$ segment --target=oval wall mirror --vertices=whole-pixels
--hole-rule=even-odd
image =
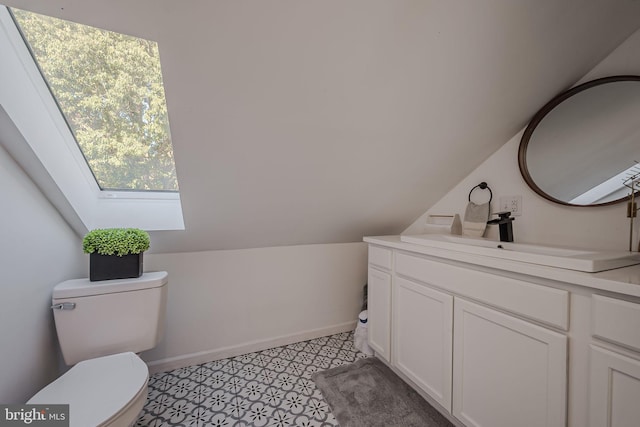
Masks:
[[[640,76],[612,76],[591,81],[575,87],[555,97],[536,113],[525,131],[520,144],[518,158],[521,173],[528,185],[540,195],[556,203],[573,206],[601,206],[617,203],[627,199],[631,190],[624,185],[625,180],[640,172],[640,103]]]

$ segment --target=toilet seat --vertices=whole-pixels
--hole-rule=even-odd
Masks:
[[[86,427],[91,426],[129,425],[135,421],[146,400],[147,394],[148,370],[147,366],[138,356],[131,352],[126,352],[87,360],[78,363],[63,375],[44,388],[29,400],[27,404],[70,404],[70,426]]]

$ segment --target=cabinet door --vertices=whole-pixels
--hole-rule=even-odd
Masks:
[[[394,318],[393,327],[394,345],[393,349],[394,365],[441,405],[451,412],[452,352],[453,296],[396,276],[394,290]]]
[[[390,339],[391,317],[391,275],[373,268],[369,268],[368,273],[368,335],[370,347],[375,351],[377,356],[382,358],[388,362],[390,361]]]
[[[561,334],[488,308],[455,297],[454,309],[453,414],[466,425],[478,427],[553,427],[566,425],[567,337]]]
[[[589,390],[590,394],[589,417],[589,427],[637,427],[640,423],[640,360],[633,359],[605,349],[592,345],[590,353],[590,375]]]

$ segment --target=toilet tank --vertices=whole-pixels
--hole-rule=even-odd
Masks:
[[[155,347],[163,336],[166,305],[168,276],[166,272],[145,273],[139,278],[91,282],[87,279],[68,280],[55,286],[52,297],[52,305],[58,339],[66,365],[73,365],[80,361],[102,356],[130,351],[136,353]]]

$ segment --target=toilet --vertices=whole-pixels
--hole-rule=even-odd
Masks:
[[[53,290],[52,306],[59,343],[66,365],[74,365],[67,372],[34,395],[27,404],[70,404],[70,426],[86,427],[91,426],[130,426],[135,423],[147,399],[148,367],[135,353],[154,348],[162,337],[165,318],[168,276],[166,272],[144,273],[140,278],[91,282],[87,279],[68,280],[59,284]]]

